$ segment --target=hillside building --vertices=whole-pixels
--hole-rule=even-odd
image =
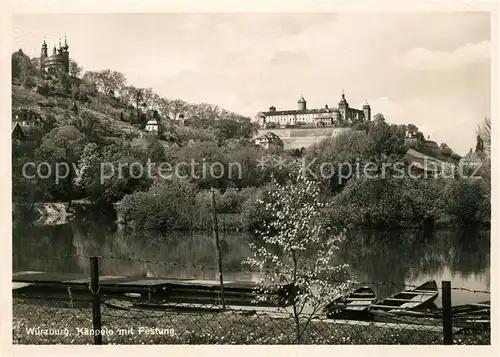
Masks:
[[[151,134],[158,135],[160,131],[159,129],[159,125],[158,121],[154,118],[148,121],[145,128],[146,131]]]
[[[282,148],[284,147],[283,142],[279,137],[279,136],[271,132],[263,135],[254,139],[254,143],[259,146],[264,147],[262,148],[268,149],[273,146],[277,147]]]
[[[13,142],[14,143],[18,144],[19,143],[26,140],[26,137],[22,128],[19,122],[12,122],[11,125],[11,138]]]
[[[307,103],[302,95],[298,101],[298,108],[295,110],[278,110],[272,105],[267,112],[259,112],[257,116],[262,127],[269,123],[274,123],[278,126],[290,125],[294,126],[301,123],[317,126],[338,125],[351,123],[356,121],[361,122],[367,120],[371,120],[371,106],[366,102],[362,109],[351,108],[345,98],[344,92],[342,96],[337,108],[326,105],[324,108],[314,109],[307,109]]]

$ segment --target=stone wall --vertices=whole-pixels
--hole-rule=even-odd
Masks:
[[[312,145],[318,143],[324,139],[336,136],[340,134],[352,130],[348,127],[340,128],[329,127],[325,128],[290,128],[268,129],[260,129],[257,134],[257,136],[261,136],[271,132],[280,137],[284,144],[284,149],[292,149],[311,146]]]

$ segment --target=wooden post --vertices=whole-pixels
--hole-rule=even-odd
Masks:
[[[218,232],[217,217],[216,210],[215,193],[213,187],[211,190],[212,195],[211,199],[212,213],[213,233],[215,240],[216,244],[216,248],[218,260],[219,279],[220,283],[220,290],[223,310],[225,310],[224,286],[223,284],[222,261],[220,249],[220,244]]]
[[[452,317],[451,306],[451,281],[442,281],[442,297],[443,319],[443,336],[445,345],[453,345]]]
[[[100,309],[99,278],[98,257],[90,257],[90,267],[91,277],[90,286],[90,290],[92,294],[92,306],[93,326],[94,340],[94,344],[98,345],[102,345],[102,338],[101,331],[102,333],[101,313]]]

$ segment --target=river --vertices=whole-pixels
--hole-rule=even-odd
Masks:
[[[181,232],[158,234],[130,231],[114,224],[111,219],[101,218],[74,219],[69,223],[52,226],[37,226],[25,224],[15,224],[13,230],[13,271],[46,271],[89,274],[89,256],[115,257],[100,259],[100,275],[144,275],[155,277],[214,280],[218,279],[216,250],[211,232]],[[369,232],[352,232],[338,253],[339,262],[348,263],[351,271],[359,281],[370,282],[380,299],[403,289],[407,285],[416,285],[434,278],[440,287],[442,280],[452,281],[452,305],[490,300],[490,294],[470,291],[490,291],[490,231],[436,231],[425,235],[418,231]],[[249,270],[241,265],[241,261],[252,253],[248,244],[253,239],[249,233],[221,232],[223,267],[227,270],[224,274],[224,280],[259,280],[259,273],[238,270]],[[440,307],[440,296],[435,303]]]

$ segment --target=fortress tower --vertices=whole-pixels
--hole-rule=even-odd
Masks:
[[[338,105],[338,109],[340,113],[341,118],[344,120],[348,119],[349,107],[349,105],[345,98],[345,95],[343,91],[342,93],[342,97]]]
[[[301,111],[306,111],[307,109],[307,103],[303,96],[302,95],[298,101],[298,110]]]
[[[363,106],[364,120],[369,121],[371,120],[371,108],[369,104],[365,101],[365,104]]]

